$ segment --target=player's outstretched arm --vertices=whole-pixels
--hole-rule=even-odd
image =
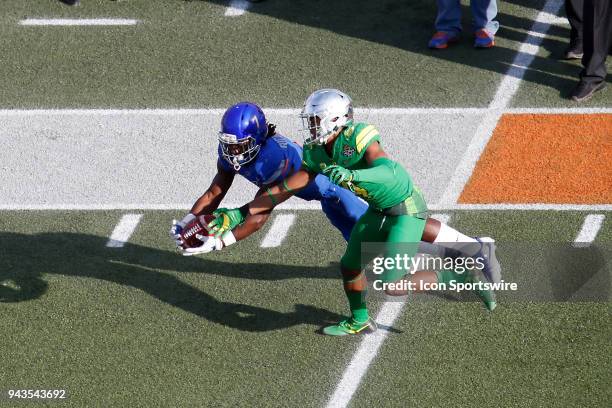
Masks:
[[[217,163],[217,172],[210,185],[204,194],[196,200],[190,211],[191,213],[196,215],[205,214],[210,214],[213,210],[217,209],[219,205],[229,190],[234,180],[234,173],[227,172]]]
[[[364,181],[384,184],[395,177],[395,173],[391,165],[392,161],[384,151],[378,142],[374,142],[366,149],[364,157],[370,167],[362,170],[357,170],[353,172],[353,181],[357,182]]]
[[[263,227],[269,218],[272,210],[271,210],[258,214],[253,215],[248,213],[243,223],[239,225],[231,231],[237,241],[244,239],[256,232]],[[257,193],[253,201],[259,197],[267,193],[265,188],[261,188]]]
[[[276,206],[292,197],[296,193],[306,187],[316,176],[315,174],[303,169],[302,168],[282,182],[266,189],[264,194],[262,194],[255,198],[249,205],[249,215],[255,215],[265,213],[270,211]]]
[[[287,200],[297,192],[306,187],[317,175],[302,169],[298,171],[282,182],[270,187],[263,188],[251,202],[239,208],[233,209],[227,209],[221,208],[212,213],[218,217],[208,225],[217,236],[221,236],[224,232],[232,230],[233,234],[240,234],[240,238],[235,235],[237,240],[245,238],[263,226],[273,208],[279,204]],[[249,224],[236,232],[237,227],[245,222],[250,217]]]
[[[180,235],[184,227],[195,219],[197,215],[208,214],[217,208],[231,186],[234,178],[234,174],[226,171],[217,164],[218,171],[209,187],[203,195],[199,197],[193,205],[189,213],[183,217],[180,221],[174,220],[170,229],[169,234],[179,248],[183,245]]]

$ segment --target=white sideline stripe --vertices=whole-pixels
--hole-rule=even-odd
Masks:
[[[225,112],[224,108],[199,109],[185,108],[159,108],[157,109],[0,109],[0,116],[18,116],[41,115],[51,116],[72,115],[152,115],[221,115]],[[489,108],[356,108],[355,115],[406,115],[441,114],[475,115],[488,113]],[[603,114],[612,113],[612,107],[595,107],[593,108],[511,108],[502,110],[502,114]],[[301,110],[292,108],[262,108],[267,114],[280,115],[297,115]]]
[[[565,17],[555,17],[557,18],[553,18],[550,22],[551,25],[562,26],[568,26],[570,25],[569,20]]]
[[[443,213],[434,213],[436,214],[432,214],[430,217],[435,219],[443,223],[448,225],[450,221],[451,216],[449,214]]]
[[[142,218],[142,214],[125,214],[121,219],[113,231],[109,240],[106,245],[106,247],[116,248],[120,248],[124,246],[131,236]]]
[[[171,203],[165,204],[137,203],[133,204],[121,203],[114,203],[110,204],[30,204],[24,205],[0,204],[0,211],[67,211],[78,210],[85,211],[134,210],[189,210],[193,203]],[[429,207],[430,211],[460,210],[507,211],[612,211],[612,204],[598,204],[594,205],[584,204],[551,204],[542,203],[538,204],[452,204],[447,206],[433,205]],[[313,203],[307,202],[299,204],[289,204],[283,203],[275,208],[279,210],[321,210],[319,202]],[[227,208],[239,207],[245,203],[223,203]]]
[[[261,248],[269,248],[276,247],[280,246],[294,222],[295,218],[295,214],[281,214],[276,216],[271,227],[261,243]]]
[[[504,110],[504,114],[608,114],[612,113],[612,108],[606,107],[599,108],[513,108]]]
[[[584,204],[556,204],[539,203],[535,204],[458,204],[446,208],[446,209],[461,210],[493,210],[528,211],[532,211],[536,210],[543,211],[612,211],[612,204],[598,204],[594,205]],[[435,206],[430,209],[434,210]]]
[[[602,226],[603,222],[606,216],[602,214],[590,214],[585,217],[583,224],[579,233],[574,241],[573,246],[577,248],[584,247],[588,247],[595,239],[598,233]]]
[[[242,15],[246,12],[250,5],[249,1],[243,0],[231,0],[229,7],[227,7],[224,14],[225,16],[234,17]]]
[[[547,13],[543,12],[542,19],[542,21],[547,23],[551,25],[563,26],[564,25],[569,25],[569,20],[565,17],[561,17],[554,14]]]
[[[139,20],[133,19],[112,19],[108,18],[92,19],[47,19],[29,18],[20,21],[18,25],[29,26],[129,26],[138,24]]]
[[[341,380],[336,387],[334,392],[326,405],[327,408],[342,408],[347,406],[360,383],[369,366],[374,359],[380,347],[388,335],[388,330],[380,329],[374,333],[365,336],[350,362],[345,370]],[[406,301],[384,302],[375,320],[381,326],[392,326],[394,322],[399,315]]]
[[[112,203],[108,204],[28,204],[22,205],[0,204],[0,210],[63,210],[67,211],[76,210],[83,210],[92,211],[99,210],[103,211],[116,210],[188,210],[192,208],[193,203]],[[283,203],[274,208],[280,210],[321,210],[320,202],[313,203],[309,202],[293,204]],[[233,208],[242,206],[245,203],[223,203],[226,208]]]
[[[388,335],[388,330],[380,329],[378,331],[365,337],[346,368],[340,381],[336,387],[326,406],[328,408],[345,408],[350,402],[352,397],[359,387],[362,380],[370,365],[376,356],[379,349]],[[405,304],[405,300],[401,301],[385,302],[375,319],[380,327],[390,327],[400,314],[402,309]],[[448,224],[451,215],[443,213],[432,214],[431,217]]]
[[[472,140],[455,171],[440,201],[440,205],[448,205],[456,202],[473,172],[477,162],[489,141],[498,122],[518,88],[521,80],[537,54],[541,43],[551,25],[547,21],[547,15],[556,15],[563,4],[563,0],[548,0],[538,15],[514,59],[512,64],[506,73],[487,111]]]

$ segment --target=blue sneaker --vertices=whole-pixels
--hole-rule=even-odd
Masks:
[[[475,37],[474,48],[492,48],[495,44],[494,40],[494,36],[484,29],[476,30]]]
[[[457,42],[459,39],[459,34],[451,34],[446,32],[438,31],[432,37],[428,44],[428,47],[434,49],[443,49],[448,48],[449,44]]]
[[[494,240],[489,237],[475,237],[476,240],[481,243],[481,249],[474,256],[474,258],[482,258],[484,265],[482,269],[483,274],[487,281],[493,283],[499,283],[501,280],[501,266],[495,255],[496,246]]]

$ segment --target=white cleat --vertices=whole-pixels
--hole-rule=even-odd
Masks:
[[[495,255],[496,246],[495,244],[495,240],[489,237],[476,237],[476,240],[481,243],[481,248],[475,257],[482,257],[484,265],[482,271],[485,277],[489,282],[498,283],[501,281],[501,266]]]

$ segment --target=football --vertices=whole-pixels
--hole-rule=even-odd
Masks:
[[[204,243],[195,236],[197,235],[210,236],[215,235],[208,230],[208,224],[215,219],[215,216],[210,214],[206,214],[198,216],[184,227],[180,234],[182,239],[184,243],[183,248],[193,248],[201,246]]]

